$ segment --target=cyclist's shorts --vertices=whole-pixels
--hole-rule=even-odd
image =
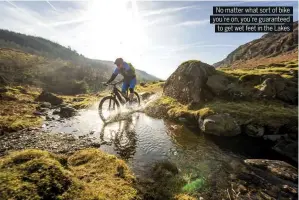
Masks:
[[[124,82],[122,86],[122,92],[126,92],[128,88],[131,88],[132,90],[133,91],[137,82],[136,78],[131,79],[129,82]]]

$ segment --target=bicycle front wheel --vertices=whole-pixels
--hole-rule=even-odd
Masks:
[[[116,115],[118,113],[119,109],[119,104],[117,100],[113,97],[112,96],[109,96],[105,97],[100,101],[98,110],[99,112],[100,117],[104,122],[106,121],[114,115]]]
[[[140,98],[137,92],[134,92],[134,94],[133,98],[131,102],[131,104],[133,107],[137,107],[140,106]]]

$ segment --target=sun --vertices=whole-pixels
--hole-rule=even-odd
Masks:
[[[115,1],[97,0],[93,0],[88,3],[86,15],[88,19],[87,26],[87,30],[85,30],[86,36],[90,39],[94,40],[94,45],[100,47],[99,58],[101,53],[114,59],[116,57],[124,57],[132,62],[140,60],[140,56],[146,47],[148,40],[145,31],[143,30],[142,21],[138,13],[138,9],[136,1],[132,1],[128,2],[124,1]]]

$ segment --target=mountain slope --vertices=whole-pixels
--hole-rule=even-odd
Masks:
[[[260,38],[247,43],[242,45],[232,52],[223,60],[214,64],[214,67],[230,67],[228,66],[235,67],[253,67],[256,63],[263,64],[269,64],[272,62],[286,61],[292,59],[298,58],[297,54],[298,42],[298,22],[293,22],[293,32],[287,33],[269,33],[264,35]]]
[[[75,51],[58,44],[42,38],[22,34],[0,29],[0,85],[8,84],[12,85],[21,84],[29,84],[44,88],[57,93],[70,94],[83,93],[88,91],[95,92],[103,89],[101,82],[107,81],[110,77],[113,71],[116,66],[110,61],[104,61],[89,59],[79,54]],[[141,70],[135,70],[140,81],[155,81],[159,79]]]

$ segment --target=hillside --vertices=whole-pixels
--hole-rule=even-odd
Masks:
[[[45,39],[38,37],[30,36],[5,30],[0,30],[0,85],[8,85],[28,84],[37,86],[53,92],[65,94],[73,94],[89,92],[96,92],[103,89],[101,82],[107,81],[116,66],[110,61],[93,60],[78,54],[76,51]],[[140,81],[155,81],[159,79],[141,70],[137,70],[137,75]]]
[[[214,64],[213,67],[233,67],[231,68],[239,67],[254,67],[258,65],[267,65],[273,63],[284,62],[289,60],[298,59],[298,22],[293,22],[293,32],[289,33],[268,33],[264,35],[260,38],[247,43],[242,45],[232,52],[223,60]]]

